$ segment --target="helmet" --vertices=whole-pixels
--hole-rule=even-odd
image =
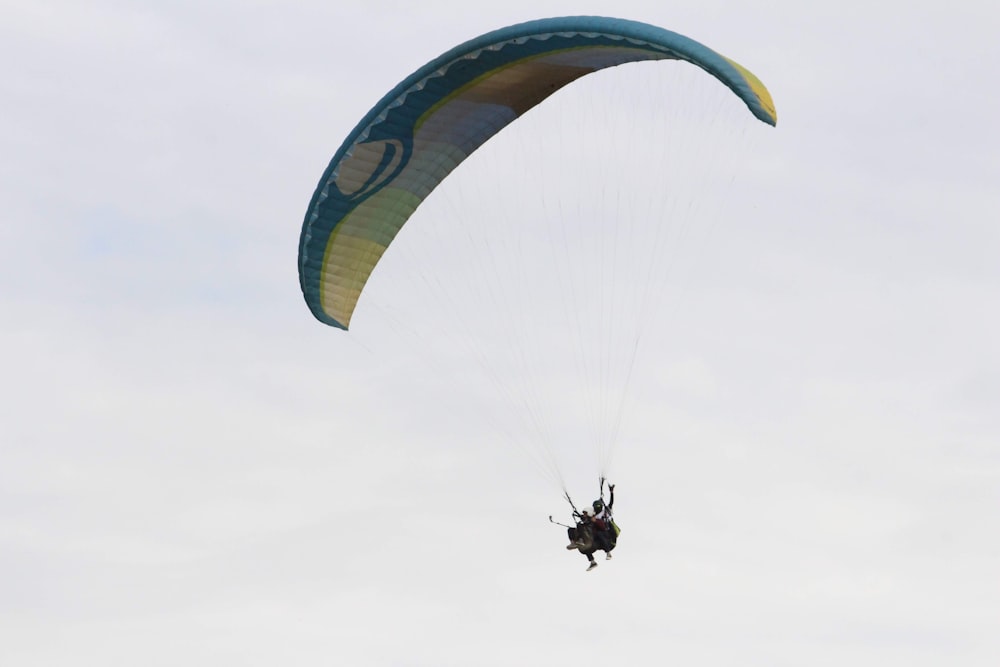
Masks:
[[[604,504],[602,500],[598,499],[598,500],[593,501],[592,505],[595,512],[599,512],[604,508]]]

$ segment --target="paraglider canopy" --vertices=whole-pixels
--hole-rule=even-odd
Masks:
[[[517,118],[561,88],[589,73],[632,62],[658,60],[682,60],[696,65],[731,89],[757,119],[774,126],[777,116],[769,92],[750,71],[690,38],[649,24],[615,18],[582,16],[541,19],[499,29],[461,44],[424,65],[385,95],[350,133],[324,172],[306,213],[299,244],[299,282],[309,308],[321,322],[347,330],[359,298],[376,264],[409,217],[438,184],[476,149]]]

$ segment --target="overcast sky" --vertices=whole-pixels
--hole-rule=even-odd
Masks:
[[[1000,661],[1000,149],[1000,11],[992,2],[761,2],[563,1],[455,2],[0,0],[0,213],[0,663],[13,666],[256,665],[462,666],[596,664],[990,666]],[[590,572],[546,517],[568,515],[558,492],[523,451],[505,441],[496,389],[439,338],[442,310],[397,325],[393,293],[391,266],[374,288],[367,321],[346,334],[315,321],[298,291],[296,251],[303,214],[323,169],[345,136],[383,94],[420,65],[467,38],[522,20],[570,14],[609,14],[656,24],[692,37],[750,68],[774,93],[779,127],[745,123],[746,151],[728,165],[735,183],[710,224],[685,243],[669,305],[654,320],[629,397],[612,470],[622,539],[613,559]],[[577,500],[592,499],[591,456],[566,436],[556,437]],[[544,389],[571,414],[578,397],[556,373]],[[477,198],[459,179],[440,205]],[[521,172],[513,152],[497,161]]]

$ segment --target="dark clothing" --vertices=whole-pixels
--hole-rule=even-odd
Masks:
[[[594,532],[594,539],[596,548],[609,553],[616,545],[616,537],[612,528],[609,526],[605,529]]]
[[[585,527],[580,527],[585,525],[581,523],[574,527],[568,528],[567,532],[571,542],[576,542],[580,540],[586,540]],[[594,562],[593,549],[586,551],[581,550],[581,553],[587,557],[590,562]]]

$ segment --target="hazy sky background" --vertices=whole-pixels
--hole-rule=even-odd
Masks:
[[[0,0],[0,109],[0,338],[0,663],[7,665],[544,665],[579,664],[994,666],[1000,658],[1000,196],[999,10],[990,2],[911,3],[545,2],[68,2]],[[503,446],[478,416],[490,386],[461,374],[461,358],[415,354],[398,330],[338,332],[313,320],[299,293],[295,255],[303,214],[317,181],[341,141],[376,100],[418,66],[465,39],[513,22],[569,14],[607,14],[654,23],[697,39],[752,69],[775,94],[779,127],[750,129],[754,153],[738,172],[739,216],[729,202],[686,270],[659,345],[646,348],[613,468],[623,538],[613,560],[590,574],[546,516],[565,512],[558,495],[518,449]]]

